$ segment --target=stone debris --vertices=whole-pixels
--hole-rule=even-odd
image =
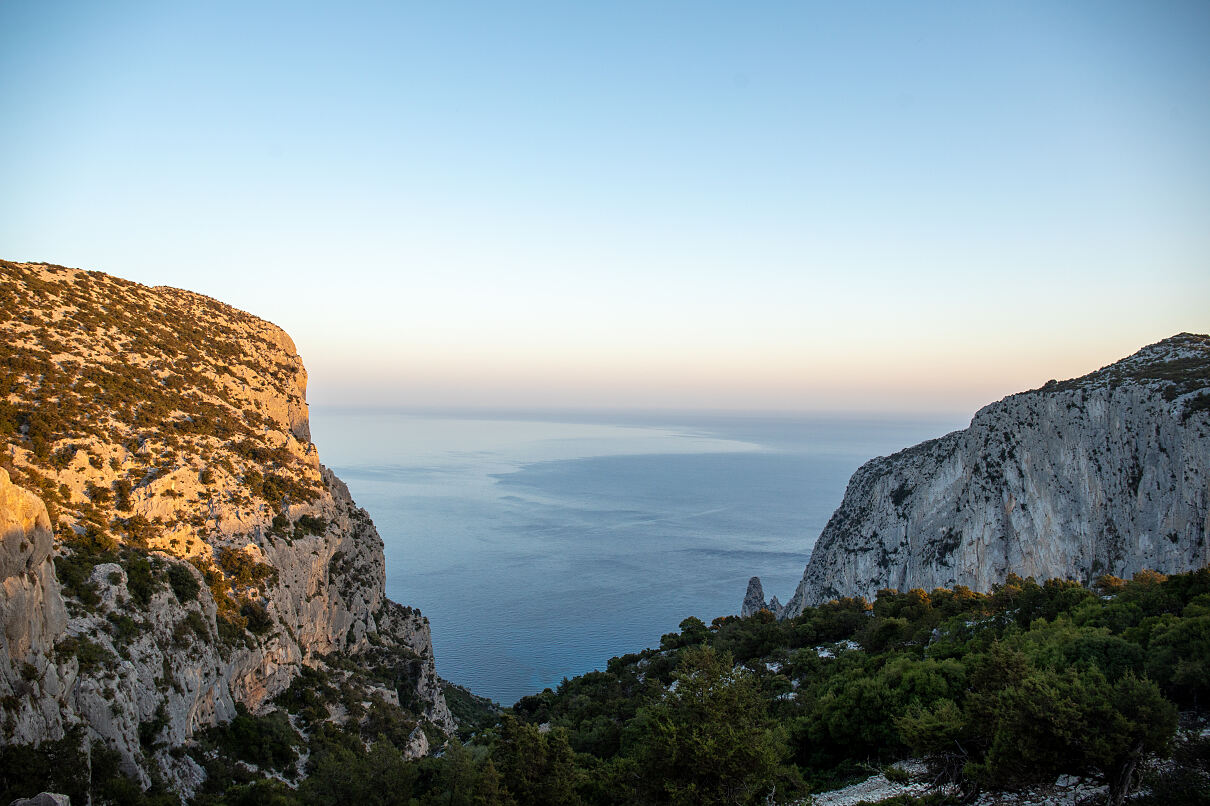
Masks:
[[[10,806],[70,806],[70,797],[66,795],[53,793],[43,792],[31,798],[24,798],[15,800],[11,802]]]
[[[935,790],[926,778],[927,766],[921,760],[907,760],[891,765],[906,772],[910,777],[908,783],[896,783],[880,773],[865,780],[840,789],[819,793],[799,802],[799,806],[856,806],[860,804],[873,804],[902,795],[921,797]],[[1029,788],[1017,791],[983,791],[970,802],[972,806],[1078,806],[1082,804],[1103,802],[1108,788],[1092,781],[1074,776],[1062,775],[1052,785]]]
[[[802,802],[803,806],[854,806],[860,803],[873,803],[900,795],[921,796],[929,790],[929,785],[921,781],[910,780],[906,783],[897,783],[890,780],[881,772],[863,781],[843,788],[813,795],[810,799]],[[916,761],[907,761],[891,765],[915,777],[921,775],[925,770],[924,763]]]
[[[1034,787],[1019,791],[1008,792],[994,791],[980,793],[972,802],[973,806],[1077,806],[1084,803],[1103,803],[1108,791],[1106,786],[1072,776],[1065,775],[1059,777],[1052,786]]]

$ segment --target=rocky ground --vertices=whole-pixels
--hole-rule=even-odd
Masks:
[[[893,781],[881,772],[865,780],[840,789],[817,794],[802,802],[803,806],[855,806],[861,804],[873,804],[901,796],[920,797],[935,790],[927,776],[926,766],[918,761],[899,762],[893,766],[911,776],[907,781]],[[1071,776],[1061,776],[1053,785],[1012,792],[982,792],[970,803],[976,806],[1075,806],[1086,803],[1103,802],[1107,788],[1093,782]]]

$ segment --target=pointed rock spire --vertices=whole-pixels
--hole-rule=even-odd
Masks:
[[[740,613],[741,617],[747,617],[752,615],[767,607],[764,597],[763,588],[759,576],[753,576],[749,581],[746,594],[743,601]]]

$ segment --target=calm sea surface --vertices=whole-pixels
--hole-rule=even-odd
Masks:
[[[315,407],[310,416],[321,458],[347,483],[356,501],[370,512],[385,543],[388,596],[418,608],[430,619],[439,674],[504,704],[605,664],[610,657],[652,646],[689,615],[709,620],[738,611],[749,576],[761,575],[767,595],[790,598],[816,538],[841,498],[849,475],[863,462],[966,425],[960,417],[874,419],[683,415],[449,416]]]

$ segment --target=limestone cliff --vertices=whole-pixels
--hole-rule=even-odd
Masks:
[[[842,502],[818,539],[802,579],[783,614],[792,617],[805,607],[843,595],[873,597],[877,590],[963,586],[985,591],[1010,572],[1039,578],[1064,577],[1088,581],[1106,573],[1124,577],[1145,568],[1168,572],[1194,569],[1210,563],[1210,336],[1179,334],[1084,377],[1009,396],[978,411],[968,428],[864,464],[851,478]]]
[[[783,608],[775,595],[769,602],[765,601],[762,583],[759,577],[754,576],[750,578],[746,594],[741,607],[740,616],[745,618],[767,609],[774,615],[779,615],[783,612]]]
[[[0,701],[4,702],[7,720],[5,733],[11,740],[29,743],[42,736],[62,734],[62,711],[75,671],[55,664],[54,643],[66,630],[67,616],[51,560],[53,542],[46,508],[36,496],[11,484],[8,473],[0,468],[0,584],[3,590],[0,604]]]
[[[0,505],[3,642],[0,646],[0,743],[38,743],[79,724],[122,754],[128,772],[146,780],[154,767],[185,792],[202,772],[186,755],[168,753],[205,727],[230,719],[239,703],[257,712],[288,686],[303,666],[323,667],[333,652],[399,668],[394,689],[360,679],[350,670],[336,672],[371,698],[408,703],[418,724],[436,735],[454,729],[436,677],[427,621],[419,613],[386,600],[383,542],[344,484],[320,464],[308,427],[305,370],[290,338],[275,326],[201,295],[170,288],[150,288],[96,272],[0,261],[0,465]]]

